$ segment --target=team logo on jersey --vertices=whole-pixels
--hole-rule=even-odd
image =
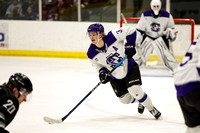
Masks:
[[[155,32],[159,32],[160,30],[160,24],[156,23],[152,23],[151,26],[151,30]]]
[[[111,65],[112,68],[114,68],[116,64],[117,65],[123,58],[119,56],[121,55],[118,53],[113,53],[115,54],[110,54],[107,58],[106,63],[110,65]]]

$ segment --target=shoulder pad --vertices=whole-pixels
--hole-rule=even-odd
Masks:
[[[152,10],[148,10],[144,12],[143,13],[143,14],[145,17],[150,16],[152,16],[152,12],[154,12]]]
[[[106,43],[108,47],[111,45],[117,40],[111,31],[107,34],[108,35],[103,38],[105,43]]]
[[[168,12],[164,10],[160,10],[160,17],[165,17],[169,18],[170,14],[169,12],[168,14]]]
[[[93,57],[97,55],[99,53],[95,50],[96,48],[94,44],[91,44],[88,50],[87,54],[88,58],[93,59]]]

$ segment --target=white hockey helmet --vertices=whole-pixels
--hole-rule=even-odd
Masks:
[[[151,4],[151,8],[156,16],[157,15],[158,15],[161,8],[161,1],[159,0],[151,0],[150,6]]]

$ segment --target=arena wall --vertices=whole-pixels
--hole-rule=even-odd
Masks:
[[[90,44],[90,41],[87,35],[86,31],[88,26],[94,22],[68,22],[38,21],[4,21],[0,20],[0,56],[23,56],[44,57],[48,57],[71,58],[87,58],[86,52]],[[177,55],[184,55],[186,49],[188,48],[189,44],[185,44],[186,42],[184,37],[179,39],[179,41],[174,44],[173,43],[173,47],[178,47],[179,51],[178,50]],[[121,27],[119,23],[103,23],[106,33],[112,29]],[[178,30],[181,30],[181,32],[184,32],[182,26],[177,26]],[[185,31],[186,35],[190,36],[189,29]],[[200,27],[196,25],[195,28],[195,32]]]

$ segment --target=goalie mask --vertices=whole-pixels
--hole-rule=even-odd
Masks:
[[[151,5],[151,9],[152,9],[155,15],[158,15],[161,8],[161,1],[159,0],[152,0],[150,4]]]
[[[20,94],[21,94],[25,91],[26,91],[30,94],[32,91],[33,90],[31,81],[30,80],[27,76],[21,73],[16,73],[13,75],[11,75],[7,84],[8,86],[11,85],[12,87],[16,87]]]

